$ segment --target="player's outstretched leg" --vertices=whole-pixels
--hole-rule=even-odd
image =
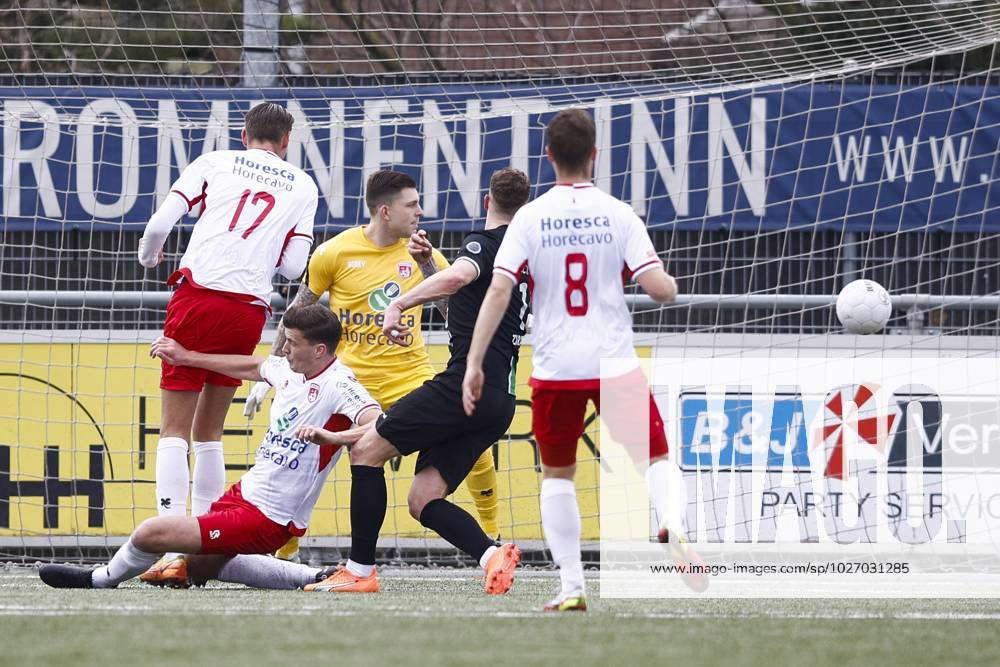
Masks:
[[[513,544],[498,545],[482,529],[473,517],[466,511],[445,499],[449,491],[449,485],[435,466],[428,466],[420,470],[414,479],[408,498],[408,503],[411,516],[418,519],[422,525],[436,532],[447,541],[477,560],[485,571],[484,590],[490,594],[504,594],[513,586],[515,570],[520,561],[520,549]],[[459,476],[455,481],[456,486],[462,480]]]
[[[39,570],[39,576],[44,583],[55,588],[73,588],[78,589],[93,588],[92,577],[93,570],[85,567],[57,564],[43,565]]]
[[[646,472],[646,479],[658,523],[658,541],[666,545],[668,555],[680,568],[681,577],[685,584],[694,591],[701,592],[707,589],[710,580],[705,572],[706,564],[694,548],[688,543],[685,535],[683,511],[686,506],[686,490],[682,473],[676,464],[664,455],[652,460]]]
[[[658,528],[657,535],[659,542],[663,543],[669,557],[678,565],[682,580],[693,590],[700,592],[706,589],[709,582],[705,570],[705,563],[685,538],[686,487],[682,471],[668,456],[669,448],[660,411],[640,371],[627,382],[601,386],[601,416],[607,425],[613,438],[623,444],[638,468],[644,473]]]
[[[667,543],[670,535],[677,537],[683,533],[684,518],[683,513],[685,504],[686,490],[684,484],[683,474],[674,462],[668,460],[665,454],[655,459],[651,459],[648,468],[644,472],[658,527],[658,538],[661,543]]]
[[[145,571],[162,556],[162,552],[151,553],[138,548],[134,543],[134,535],[117,551],[108,565],[93,570],[86,568],[62,565],[47,565],[40,569],[39,575],[43,582],[51,586],[61,588],[114,588],[120,583]]]
[[[93,580],[95,588],[114,588],[120,583],[138,575],[144,572],[163,555],[163,551],[151,552],[141,549],[134,544],[134,535],[117,551],[109,564],[94,571]],[[186,588],[186,579],[183,584]]]
[[[179,517],[156,517],[145,521],[135,530],[130,538],[118,551],[107,566],[95,570],[93,577],[94,587],[99,588],[112,588],[146,570],[166,552],[195,553],[201,549],[201,538],[200,525],[197,518],[188,516]],[[186,587],[190,584],[187,578],[187,563],[184,559],[183,572],[174,572],[177,577],[183,576],[178,585]]]
[[[497,480],[492,448],[489,448],[479,457],[465,481],[466,486],[475,504],[480,524],[484,532],[495,538],[499,536],[498,517],[498,497]]]
[[[270,556],[246,554],[233,557],[214,555],[199,555],[189,556],[189,568],[193,582],[197,585],[202,585],[212,578],[222,582],[243,584],[253,588],[277,590],[294,590],[316,582],[323,570],[305,565],[287,562]]]

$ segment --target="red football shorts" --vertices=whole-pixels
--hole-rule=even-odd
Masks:
[[[532,426],[542,462],[548,467],[565,467],[575,464],[578,441],[583,434],[585,413],[588,401],[593,401],[597,412],[601,413],[601,388],[567,388],[563,383],[532,380]],[[636,396],[648,395],[648,455],[650,459],[668,455],[668,445],[661,416],[643,375],[638,371],[612,381],[605,381],[604,388],[606,403],[617,382],[622,388],[621,397],[610,396],[616,407],[602,415],[610,434],[625,445],[631,455],[638,461],[645,452],[646,431],[635,428],[645,417],[641,401],[635,401]],[[634,411],[628,406],[638,406]]]
[[[266,317],[265,307],[243,302],[214,290],[195,287],[184,280],[175,291],[167,306],[164,335],[175,340],[187,349],[203,353],[246,355],[252,354],[260,340]],[[161,389],[184,391],[200,391],[206,383],[219,386],[238,387],[242,381],[219,373],[197,368],[171,365],[161,360]]]
[[[306,532],[297,528],[292,524],[281,525],[269,519],[254,505],[242,497],[240,483],[236,482],[219,500],[212,504],[208,512],[198,517],[201,536],[201,554],[237,555],[242,554],[270,554],[284,546],[292,536],[302,536]]]

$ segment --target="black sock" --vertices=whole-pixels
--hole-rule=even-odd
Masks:
[[[350,559],[359,564],[374,565],[378,535],[385,518],[387,502],[387,493],[383,467],[376,467],[360,465],[351,465],[352,478],[350,516],[352,525]]]
[[[489,547],[494,545],[493,540],[485,534],[475,519],[466,511],[444,499],[438,498],[428,503],[421,512],[420,521],[422,525],[433,530],[450,543],[473,557],[478,562]]]

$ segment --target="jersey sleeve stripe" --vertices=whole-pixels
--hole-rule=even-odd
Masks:
[[[364,406],[356,412],[352,421],[356,424],[358,423],[358,418],[366,411],[372,408],[380,408],[379,404],[375,403],[371,403]]]
[[[177,194],[183,198],[188,205],[188,211],[192,210],[199,203],[206,199],[207,189],[207,182],[203,184],[201,195],[200,194],[193,199],[189,199],[185,194],[175,189],[170,191]]]
[[[519,281],[516,273],[510,270],[500,266],[494,265],[494,275],[501,275],[512,280],[516,285]]]
[[[480,270],[479,266],[476,262],[469,258],[464,256],[459,256],[461,257],[456,258],[455,263],[456,265],[460,261],[466,262],[470,264],[475,268],[476,272],[476,279],[478,279],[480,275]]]
[[[189,212],[193,207],[196,204],[191,200],[184,194],[178,190],[172,190],[169,192],[176,194],[182,198],[188,206]]]
[[[642,264],[633,271],[631,276],[633,280],[642,273],[643,273],[653,268],[661,261],[657,258]]]
[[[278,262],[276,268],[281,266],[283,262],[285,252],[289,244],[294,237],[299,237],[308,238],[311,242],[314,238],[310,235],[299,233],[295,233],[294,228],[288,232],[284,240],[279,256]]]

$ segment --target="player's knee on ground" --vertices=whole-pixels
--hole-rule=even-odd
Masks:
[[[229,560],[229,556],[209,555],[187,555],[187,569],[188,575],[194,585],[201,586],[205,585],[210,579],[216,579],[219,572],[224,564]]]
[[[153,517],[142,522],[132,535],[131,539],[133,544],[137,549],[149,553],[162,553],[170,550],[169,546],[165,544],[168,541],[170,532],[165,522],[161,520],[161,517]]]

